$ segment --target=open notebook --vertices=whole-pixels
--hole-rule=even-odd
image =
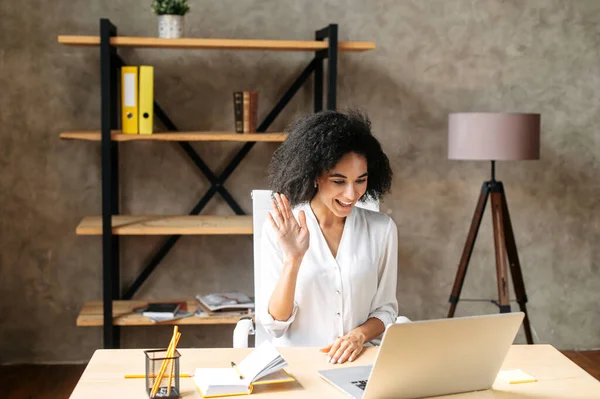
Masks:
[[[232,395],[251,394],[254,385],[279,383],[296,381],[293,377],[284,370],[287,365],[287,363],[273,345],[269,342],[265,340],[259,347],[255,349],[235,367],[223,368],[196,368],[194,375],[194,381],[201,394],[205,397],[211,397]]]

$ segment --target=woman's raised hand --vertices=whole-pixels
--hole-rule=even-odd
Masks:
[[[273,210],[273,216],[269,211],[268,217],[276,233],[281,247],[287,260],[301,260],[308,249],[309,245],[309,232],[306,223],[306,216],[304,211],[299,212],[297,221],[292,212],[288,199],[282,194],[274,193],[275,200],[271,199]]]

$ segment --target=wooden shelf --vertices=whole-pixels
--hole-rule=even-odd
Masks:
[[[116,235],[249,235],[253,234],[252,216],[209,216],[205,215],[189,216],[168,216],[150,215],[142,216],[118,215],[112,217],[112,232]],[[76,229],[76,235],[102,235],[102,220],[101,216],[84,217]]]
[[[120,326],[138,326],[175,325],[224,324],[236,324],[239,319],[248,315],[245,315],[194,316],[171,321],[156,323],[140,314],[134,312],[133,308],[145,306],[149,302],[179,302],[176,300],[169,300],[165,301],[157,300],[148,301],[134,300],[127,301],[121,300],[113,302],[113,325]],[[76,325],[80,327],[99,326],[103,326],[103,306],[102,301],[86,302],[77,318]],[[195,312],[197,308],[197,301],[193,300],[186,300],[187,304],[187,310],[191,312]]]
[[[252,142],[283,142],[287,137],[288,133],[252,133],[240,134],[233,132],[178,132],[154,133],[149,135],[131,134],[124,134],[119,131],[113,131],[111,137],[113,141],[206,141]],[[101,141],[101,131],[75,131],[73,132],[66,132],[60,133],[60,138],[73,140],[96,141]]]
[[[280,40],[258,40],[224,39],[185,38],[173,39],[167,39],[151,37],[134,37],[118,36],[111,39],[112,46],[130,47],[167,48],[206,49],[256,50],[293,51],[314,51],[328,48],[328,43],[325,41],[302,41]],[[65,45],[82,46],[99,46],[100,42],[100,36],[84,36],[62,35],[58,37],[58,42]],[[375,49],[375,42],[338,42],[338,51],[343,52],[358,52],[371,50]]]

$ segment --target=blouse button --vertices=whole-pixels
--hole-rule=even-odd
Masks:
[[[340,312],[337,312],[336,314],[339,318],[341,314],[340,313]]]
[[[340,294],[340,290],[336,290],[336,294]]]

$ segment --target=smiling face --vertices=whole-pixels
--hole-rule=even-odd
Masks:
[[[315,199],[325,206],[334,214],[339,217],[345,217],[349,215],[353,207],[361,197],[365,194],[367,187],[367,159],[363,156],[353,152],[345,155],[340,160],[332,169],[321,174],[317,180],[318,187]]]

